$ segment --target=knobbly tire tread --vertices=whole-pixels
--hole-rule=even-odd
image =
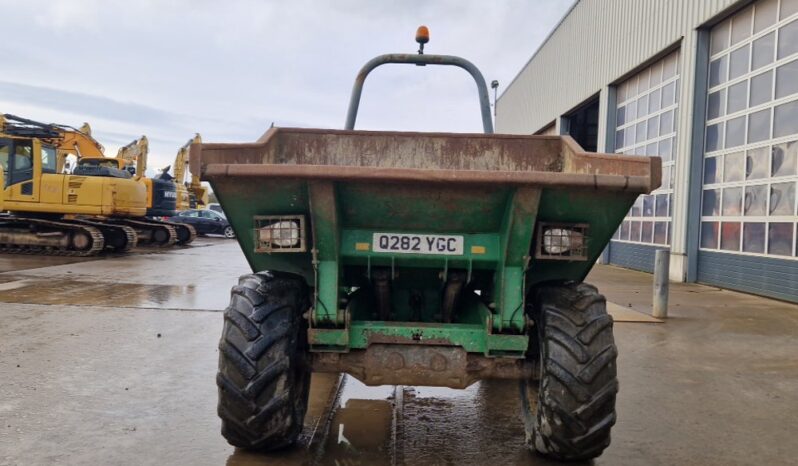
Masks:
[[[527,438],[529,446],[544,456],[559,460],[572,461],[592,459],[599,456],[610,443],[610,431],[616,420],[615,402],[618,389],[616,360],[617,352],[612,331],[614,319],[606,313],[606,300],[592,285],[572,282],[559,285],[551,285],[540,288],[534,295],[533,316],[538,332],[541,369],[536,412],[531,414],[528,400],[524,400],[526,416],[534,415],[530,433],[528,427]],[[528,390],[523,396],[529,396]]]
[[[306,337],[306,326],[301,314],[307,309],[309,292],[303,280],[267,272],[242,276],[231,292],[231,302],[224,314],[224,325],[219,347],[220,352],[217,384],[219,393],[218,414],[222,421],[222,434],[231,445],[251,450],[268,451],[287,447],[294,443],[301,432],[308,399],[310,373]]]

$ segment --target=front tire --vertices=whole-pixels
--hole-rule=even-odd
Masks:
[[[606,311],[606,300],[593,286],[582,283],[568,283],[560,285],[543,287],[536,292],[533,301],[532,317],[537,328],[535,355],[540,361],[540,379],[537,395],[526,381],[522,382],[522,397],[528,446],[543,455],[554,459],[567,461],[592,459],[599,456],[610,443],[610,431],[616,420],[615,403],[618,387],[616,361],[617,353],[612,330],[613,321]]]
[[[223,229],[223,234],[225,237],[230,239],[235,238],[235,234],[234,229],[230,226],[229,225]]]
[[[301,314],[308,308],[308,288],[302,279],[264,272],[241,277],[231,293],[231,303],[225,311],[223,332],[219,347],[220,353],[217,381],[219,396],[218,413],[222,421],[222,434],[231,445],[251,450],[268,451],[286,447],[294,443],[301,431],[308,401],[310,374],[306,337],[306,324]]]

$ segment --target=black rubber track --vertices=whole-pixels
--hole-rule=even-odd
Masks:
[[[137,245],[142,246],[169,247],[175,244],[177,240],[177,234],[175,229],[169,223],[145,218],[135,217],[137,218],[114,218],[111,220],[115,223],[129,226],[135,229],[138,237]]]
[[[542,287],[535,294],[532,314],[538,331],[539,352],[541,371],[536,403],[537,409],[532,408],[534,394],[524,383],[522,395],[527,423],[527,437],[529,446],[545,456],[559,460],[584,460],[598,457],[610,443],[610,431],[616,420],[615,403],[618,387],[616,361],[617,349],[614,343],[612,317],[606,313],[606,299],[592,286],[581,282]]]
[[[74,249],[74,245],[63,247],[52,247],[21,245],[13,242],[7,243],[0,243],[0,253],[6,253],[40,255],[52,255],[85,257],[97,255],[104,250],[104,239],[100,229],[87,225],[81,225],[66,221],[56,221],[41,219],[18,217],[3,214],[0,218],[0,229],[31,231],[42,233],[60,233],[73,235],[79,233],[85,234],[91,240],[90,247],[83,249]]]
[[[103,236],[105,249],[117,253],[126,253],[133,249],[136,245],[138,240],[136,232],[132,227],[104,222],[100,219],[84,218],[68,219],[69,222],[92,226],[100,230]]]
[[[176,243],[174,244],[181,245],[186,245],[191,243],[195,240],[197,235],[196,230],[192,225],[173,222],[164,222],[174,227],[177,235]]]
[[[294,443],[301,431],[307,406],[310,377],[305,321],[301,316],[308,308],[308,288],[302,280],[293,277],[277,276],[267,272],[242,276],[231,292],[231,303],[225,311],[223,332],[219,347],[220,355],[217,382],[219,393],[218,413],[222,421],[222,434],[231,445],[252,450],[268,451],[285,447]]]

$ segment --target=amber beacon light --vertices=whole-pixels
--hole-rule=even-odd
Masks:
[[[424,25],[420,25],[417,29],[415,38],[416,42],[420,44],[420,47],[418,51],[419,54],[423,54],[424,44],[429,43],[429,29]]]

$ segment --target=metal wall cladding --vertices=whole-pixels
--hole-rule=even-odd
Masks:
[[[698,281],[703,283],[798,303],[798,282],[795,278],[798,274],[798,262],[790,260],[714,252],[701,250],[698,254]]]
[[[530,134],[541,129],[553,120],[595,94],[605,86],[616,81],[685,37],[694,33],[697,28],[726,10],[746,2],[737,0],[579,0],[503,93],[497,104],[496,128],[498,133]],[[685,50],[681,60],[694,60],[694,50]]]
[[[629,243],[612,242],[609,248],[609,260],[611,264],[646,272],[653,273],[654,269],[654,259],[656,250],[666,248],[648,245]]]

